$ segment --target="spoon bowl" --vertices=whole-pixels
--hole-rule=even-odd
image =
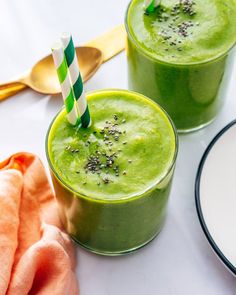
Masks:
[[[28,75],[21,79],[23,83],[29,86],[34,90],[41,93],[46,94],[50,93],[51,94],[57,94],[61,92],[61,91],[54,63],[51,54],[42,59],[33,67]],[[88,80],[99,68],[103,61],[103,57],[102,53],[99,49],[91,47],[87,47],[77,47],[76,52],[78,57],[80,70],[81,70],[81,74],[84,82]]]

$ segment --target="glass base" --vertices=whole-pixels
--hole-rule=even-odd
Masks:
[[[179,129],[177,128],[178,135],[179,134],[184,134],[193,132],[198,131],[206,127],[212,123],[215,119],[217,117],[214,117],[214,118],[206,123],[203,124],[193,128],[187,129]]]
[[[130,254],[137,251],[145,246],[151,242],[158,236],[160,232],[156,234],[150,239],[144,243],[138,246],[127,250],[114,252],[104,251],[100,251],[96,249],[92,248],[89,247],[78,241],[75,237],[71,236],[70,236],[73,241],[81,247],[86,250],[93,253],[105,256],[120,256]]]

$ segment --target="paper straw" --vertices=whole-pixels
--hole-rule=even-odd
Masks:
[[[63,33],[61,37],[61,39],[63,46],[66,60],[69,70],[71,80],[73,87],[74,96],[77,103],[78,110],[80,115],[82,126],[86,128],[87,127],[91,125],[91,119],[84,90],[82,79],[80,72],[76,53],[71,34],[67,33]]]
[[[144,3],[144,8],[147,13],[150,13],[154,11],[157,6],[158,8],[159,3],[160,5],[161,0],[145,0]]]
[[[73,92],[70,81],[69,73],[64,53],[63,48],[61,43],[55,43],[52,47],[51,49],[54,62],[56,68],[59,81],[65,106],[67,113],[67,118],[69,122],[73,125],[77,125],[79,121],[79,117],[78,116],[74,97]]]

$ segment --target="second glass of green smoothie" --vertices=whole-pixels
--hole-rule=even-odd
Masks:
[[[118,255],[128,253],[142,247],[154,238],[162,229],[166,214],[168,201],[176,159],[178,146],[177,134],[171,121],[163,109],[154,102],[140,94],[122,90],[103,90],[86,94],[93,124],[88,128],[80,128],[70,125],[66,118],[65,108],[56,116],[49,129],[46,142],[46,151],[56,195],[60,217],[65,229],[75,241],[90,251],[106,255]]]
[[[236,0],[230,0],[226,1],[218,0],[162,0],[160,5],[153,12],[145,13],[143,0],[132,0],[128,8],[125,22],[128,36],[127,51],[129,87],[130,89],[141,93],[151,98],[160,104],[168,113],[174,122],[179,132],[187,132],[197,130],[207,125],[214,120],[222,107],[232,66],[232,49],[236,41]]]

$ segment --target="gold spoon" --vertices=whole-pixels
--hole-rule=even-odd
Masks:
[[[126,35],[124,25],[119,25],[109,32],[87,43],[82,47],[76,47],[77,57],[78,55],[80,69],[84,82],[88,80],[98,69],[103,62],[105,62],[125,49],[125,43]],[[51,55],[48,55],[35,64],[32,69],[28,71],[21,77],[13,81],[10,81],[6,83],[0,84],[0,101],[26,88],[27,86],[40,93],[45,94],[57,94],[61,92],[53,60]]]

